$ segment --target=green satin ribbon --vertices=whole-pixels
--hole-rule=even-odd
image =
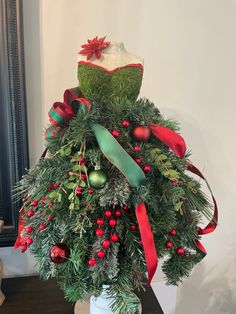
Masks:
[[[94,123],[90,123],[91,128],[97,140],[99,146],[105,157],[121,171],[127,179],[132,187],[140,187],[144,183],[145,179],[145,175],[141,168],[138,165],[122,147],[106,128],[105,128],[99,124]]]

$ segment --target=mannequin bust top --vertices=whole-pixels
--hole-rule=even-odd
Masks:
[[[125,97],[134,102],[137,98],[141,87],[143,72],[143,59],[127,51],[126,50],[123,43],[111,43],[108,47],[103,50],[99,59],[94,57],[89,61],[87,59],[85,55],[79,54],[78,61],[78,75],[79,85],[84,97],[92,101],[98,101],[103,100],[104,102],[108,102],[119,96]]]
[[[131,53],[126,50],[123,43],[121,42],[115,42],[111,44],[107,47],[107,48],[103,50],[102,55],[100,59],[95,59],[91,62],[86,61],[86,56],[84,55],[79,54],[78,59],[78,63],[89,63],[103,68],[110,72],[115,70],[118,68],[126,66],[131,64],[136,65],[142,67],[144,62],[143,58],[142,58]]]

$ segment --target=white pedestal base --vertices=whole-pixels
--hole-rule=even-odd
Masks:
[[[90,306],[86,303],[76,302],[74,310],[74,314],[112,314],[114,313],[110,310],[109,305],[113,302],[114,298],[108,297],[106,293],[106,287],[104,287],[104,289],[101,295],[98,297],[91,296],[90,301]],[[140,303],[139,312],[141,314],[142,312],[142,310],[141,305]]]

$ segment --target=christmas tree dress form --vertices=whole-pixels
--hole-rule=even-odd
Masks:
[[[190,163],[184,140],[178,133],[179,127],[175,121],[164,119],[153,103],[147,99],[137,99],[140,90],[143,74],[143,63],[142,59],[127,52],[122,44],[112,44],[96,37],[85,44],[79,54],[78,71],[79,87],[66,90],[64,94],[64,101],[54,103],[49,113],[51,125],[45,132],[47,154],[22,179],[16,189],[18,197],[24,195],[19,224],[19,233],[15,246],[25,251],[29,248],[36,258],[40,275],[45,279],[55,277],[64,291],[66,298],[72,301],[83,300],[92,295],[96,296],[100,295],[104,285],[108,285],[107,294],[115,298],[110,306],[114,313],[137,313],[139,301],[133,291],[150,284],[158,263],[158,259],[164,257],[163,269],[168,284],[178,285],[189,274],[195,264],[201,261],[206,252],[200,241],[201,235],[212,232],[217,224],[217,208],[214,196],[212,204],[201,190],[200,183],[190,175],[190,171],[205,180],[201,172]],[[207,217],[210,221],[205,228],[198,227],[203,217]]]

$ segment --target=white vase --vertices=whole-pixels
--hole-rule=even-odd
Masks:
[[[107,290],[108,286],[103,286],[103,290],[100,296],[97,297],[91,296],[90,301],[90,314],[114,314],[111,310],[109,306],[115,299],[115,297],[111,297],[107,295],[106,288]],[[142,312],[142,310],[141,305],[140,303],[139,312],[141,314]]]

